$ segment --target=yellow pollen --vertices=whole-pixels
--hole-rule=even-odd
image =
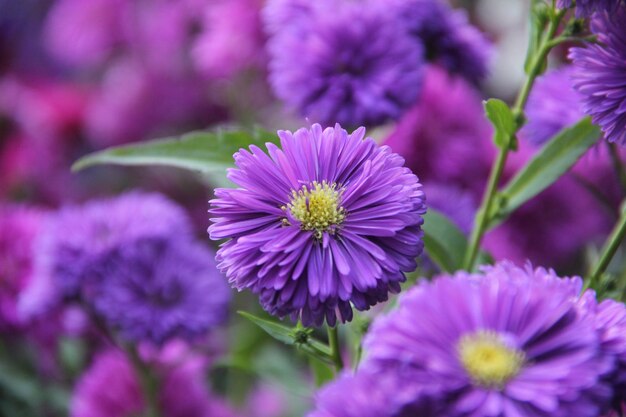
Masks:
[[[341,191],[337,190],[336,184],[330,184],[325,181],[320,182],[314,181],[308,186],[304,185],[298,190],[292,190],[289,204],[282,209],[288,209],[292,216],[301,223],[301,229],[304,230],[314,231],[314,235],[317,239],[321,239],[324,232],[335,233],[335,226],[342,223],[345,218],[345,209],[339,205]]]
[[[520,351],[505,345],[496,332],[480,331],[475,333],[462,337],[457,347],[458,355],[463,366],[471,378],[475,383],[484,387],[501,389],[508,381],[519,373],[524,362],[524,353]]]

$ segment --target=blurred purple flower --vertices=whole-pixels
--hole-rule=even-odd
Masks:
[[[277,387],[273,387],[265,384],[261,384],[253,390],[246,401],[246,416],[251,417],[277,417],[286,416],[288,411],[288,398],[286,393],[282,391]]]
[[[21,327],[22,321],[18,313],[17,304],[19,296],[30,280],[34,269],[34,242],[48,216],[47,212],[42,209],[34,207],[2,204],[0,208],[0,333],[12,329]]]
[[[124,19],[128,17],[131,2],[127,0],[60,0],[53,4],[47,19],[44,39],[52,55],[64,62],[80,67],[100,65],[125,41]]]
[[[416,100],[421,87],[423,71],[421,44],[413,40],[401,26],[397,24],[384,6],[362,5],[356,2],[343,2],[332,8],[316,7],[308,17],[307,26],[293,30],[287,26],[272,36],[268,42],[270,82],[277,97],[302,114],[325,125],[331,125],[336,122],[352,127],[363,125],[377,125],[399,117],[405,109]]]
[[[592,16],[594,12],[602,12],[604,11],[612,13],[623,3],[623,0],[575,0],[576,13],[576,17],[580,18]],[[557,7],[562,8],[571,8],[574,4],[574,0],[557,0]]]
[[[266,34],[270,36],[276,35],[284,31],[302,31],[306,27],[311,24],[310,16],[312,16],[317,8],[327,7],[332,3],[327,0],[320,0],[313,2],[306,0],[267,0],[262,12],[262,18]]]
[[[264,66],[264,39],[260,19],[261,2],[257,0],[219,0],[205,9],[204,14],[204,22],[202,31],[195,41],[191,53],[199,72],[210,78],[222,78],[231,79],[243,71]]]
[[[234,287],[240,289],[247,288],[258,294],[265,309],[280,317],[291,315],[294,320],[301,319],[304,325],[321,325],[325,318],[330,325],[335,325],[338,313],[341,321],[352,320],[351,302],[358,310],[365,310],[376,303],[387,299],[389,291],[400,291],[399,283],[405,280],[404,273],[416,269],[415,258],[423,249],[421,226],[425,209],[423,192],[416,176],[403,166],[404,160],[387,147],[378,148],[372,138],[365,138],[365,128],[360,128],[350,135],[338,125],[324,130],[316,123],[310,130],[302,129],[295,132],[278,131],[282,149],[268,143],[269,158],[258,146],[235,153],[236,169],[229,171],[229,177],[240,189],[216,189],[210,212],[215,217],[209,231],[212,240],[229,239],[218,251],[218,267],[224,271]]]
[[[99,90],[93,97],[87,109],[86,128],[89,138],[98,148],[143,139],[149,136],[173,134],[179,132],[181,127],[209,123],[224,117],[224,112],[208,100],[202,87],[203,83],[199,78],[195,77],[158,74],[131,60],[124,60],[117,63],[109,68]]]
[[[443,0],[393,0],[392,5],[396,7],[399,16],[404,22],[407,28],[424,46],[426,59],[440,65],[452,73],[460,75],[475,84],[485,78],[488,74],[490,59],[493,52],[492,45],[480,31],[469,23],[465,10],[454,10]]]
[[[120,351],[111,350],[98,354],[90,367],[80,378],[75,388],[71,404],[70,417],[126,417],[130,415],[141,415],[145,410],[145,400],[138,377],[130,362]],[[157,404],[162,417],[232,417],[236,415],[222,401],[210,395],[205,384],[206,365],[202,360],[187,353],[185,356],[179,356],[176,361],[152,364],[159,380],[159,391],[157,395]]]
[[[461,188],[472,190],[479,201],[495,153],[491,141],[491,128],[484,116],[481,99],[477,91],[462,78],[449,75],[439,68],[432,66],[427,71],[422,92],[418,103],[410,109],[384,143],[405,158],[407,167],[420,173],[420,179],[426,183],[433,182],[447,184],[452,183]]]
[[[543,269],[519,268],[509,263],[501,263],[484,269],[481,274],[458,273],[454,276],[442,275],[430,282],[424,281],[404,295],[398,308],[374,323],[365,341],[366,356],[359,371],[396,379],[396,385],[402,387],[397,396],[392,394],[389,399],[391,413],[382,415],[403,415],[402,411],[421,408],[420,416],[538,416],[596,417],[608,406],[612,392],[603,377],[612,371],[613,359],[601,354],[599,336],[595,328],[595,315],[584,314],[578,300],[583,281],[579,278],[559,278],[554,272]],[[350,415],[341,409],[332,416]]]
[[[622,146],[626,146],[626,29],[626,7],[621,7],[613,13],[597,13],[591,21],[591,30],[597,37],[599,42],[582,47],[571,48],[569,55],[575,69],[572,75],[574,87],[582,97],[582,109],[584,113],[591,115],[594,122],[601,127],[606,139],[610,142],[616,142]]]
[[[143,239],[154,238],[179,238],[191,235],[191,227],[184,211],[177,205],[160,195],[140,192],[131,192],[116,198],[92,201],[81,206],[68,206],[60,210],[48,223],[42,232],[36,247],[37,252],[35,270],[36,275],[24,292],[20,301],[20,308],[26,316],[38,315],[46,312],[55,305],[65,296],[76,296],[93,260],[105,253],[122,245]]]
[[[175,337],[191,340],[197,339],[226,320],[230,291],[225,279],[216,269],[213,253],[202,245],[183,239],[177,239],[173,236],[149,238],[121,244],[92,261],[88,274],[91,281],[83,297],[112,328],[118,330],[125,339],[133,341],[149,341],[159,345]]]
[[[572,66],[567,66],[547,72],[537,79],[531,92],[526,108],[527,123],[520,132],[520,136],[536,146],[542,145],[564,128],[574,124],[585,116],[580,107],[581,97],[573,88],[571,78],[574,70]]]

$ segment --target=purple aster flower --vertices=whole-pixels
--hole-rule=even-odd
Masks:
[[[22,322],[18,313],[17,305],[19,296],[30,280],[33,272],[34,244],[35,240],[47,218],[47,213],[40,209],[32,207],[7,205],[0,205],[0,332],[6,331],[21,326]]]
[[[491,126],[485,118],[481,98],[477,91],[462,78],[450,75],[442,69],[432,66],[427,71],[422,92],[418,103],[410,109],[400,121],[394,131],[383,142],[405,158],[407,166],[415,171],[419,170],[421,179],[426,183],[454,184],[460,188],[472,190],[475,194],[475,200],[479,201],[495,155],[491,139]]]
[[[623,0],[575,0],[576,13],[576,17],[580,18],[592,16],[594,12],[614,12],[623,2]],[[557,7],[562,8],[571,8],[574,4],[574,0],[557,0]]]
[[[617,362],[617,370],[611,381],[614,386],[616,391],[615,400],[615,407],[619,408],[619,403],[626,400],[626,308],[623,303],[611,299],[607,299],[597,304],[596,314],[597,326],[601,334],[602,346],[606,353],[615,357]]]
[[[272,144],[267,145],[269,156],[257,147],[239,151],[234,157],[238,168],[229,172],[229,178],[240,188],[216,190],[210,211],[215,217],[209,231],[212,240],[229,239],[217,253],[218,267],[224,271],[234,287],[241,290],[247,288],[258,294],[265,309],[280,317],[291,315],[294,320],[300,318],[304,325],[321,325],[325,318],[330,325],[334,325],[338,316],[343,322],[352,319],[351,303],[360,311],[387,299],[389,291],[398,292],[405,273],[416,268],[415,258],[423,249],[421,226],[425,211],[424,196],[417,178],[404,164],[404,160],[387,147],[378,147],[372,138],[365,138],[365,129],[361,127],[350,135],[338,125],[324,130],[316,123],[310,130],[302,129],[295,132],[278,131],[282,149]]]
[[[594,122],[601,127],[606,139],[610,142],[616,142],[622,145],[626,145],[626,29],[626,7],[618,10],[613,13],[599,13],[594,16],[591,23],[592,32],[596,34],[600,43],[570,49],[569,57],[572,59],[575,70],[572,75],[574,88],[582,95],[582,109],[584,113],[591,115]]]
[[[529,417],[540,416],[595,417],[605,410],[613,392],[603,377],[613,370],[613,361],[602,353],[594,315],[586,313],[578,297],[583,283],[580,278],[559,278],[554,272],[543,269],[519,268],[509,263],[501,263],[473,275],[461,272],[453,276],[442,275],[431,282],[423,282],[402,297],[399,308],[375,322],[365,341],[366,357],[360,369],[396,379],[396,385],[401,387],[400,396],[388,399],[392,410],[401,409],[395,416],[414,409],[428,410],[414,415],[427,416],[470,416]],[[346,415],[338,411],[332,415],[341,416]]]
[[[80,378],[73,393],[70,417],[125,417],[131,415],[141,415],[145,410],[145,400],[138,377],[130,362],[120,351],[110,350],[98,354],[90,367]],[[163,417],[232,417],[236,415],[222,401],[210,395],[204,383],[206,370],[206,365],[200,358],[187,354],[179,355],[175,360],[151,364],[159,380],[159,390],[157,397],[159,411]]]
[[[413,36],[424,44],[426,59],[437,63],[452,73],[458,74],[475,83],[481,81],[488,74],[489,64],[492,53],[492,45],[480,31],[469,23],[465,10],[453,10],[445,1],[437,0],[393,0],[392,4],[396,7],[399,17]]]
[[[191,227],[184,211],[177,205],[160,195],[140,192],[132,192],[113,199],[96,200],[80,206],[69,206],[61,209],[46,226],[37,242],[37,256],[35,260],[36,276],[25,290],[20,301],[20,308],[27,317],[43,313],[55,305],[64,297],[76,296],[93,260],[105,253],[127,243],[150,238],[159,238],[168,239],[174,236],[178,238],[191,235]]]
[[[213,253],[202,245],[187,240],[160,237],[156,239],[145,239],[120,245],[93,261],[87,277],[91,280],[83,296],[93,307],[96,313],[103,317],[112,328],[119,330],[124,338],[135,341],[147,340],[157,344],[173,338],[196,339],[226,320],[230,291],[226,282],[215,266]]]
[[[336,122],[353,127],[361,125],[376,125],[399,117],[404,109],[415,101],[420,90],[423,70],[421,44],[414,41],[402,27],[394,22],[389,12],[381,6],[369,5],[365,8],[359,2],[342,2],[332,8],[316,7],[308,18],[308,24],[297,30],[290,30],[289,25],[269,39],[268,43],[270,83],[277,97],[303,115],[328,126]]]
[[[536,146],[542,145],[564,128],[574,124],[585,116],[580,107],[581,97],[572,85],[571,79],[574,69],[570,65],[550,71],[538,78],[531,92],[526,108],[526,113],[528,121],[520,133],[522,137]]]

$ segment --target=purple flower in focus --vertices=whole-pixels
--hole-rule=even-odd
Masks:
[[[585,313],[578,301],[582,282],[580,278],[559,278],[554,272],[543,269],[519,268],[509,263],[501,263],[473,275],[461,272],[454,276],[443,275],[430,282],[423,282],[402,297],[398,309],[375,322],[365,341],[366,357],[359,370],[397,379],[396,385],[402,387],[398,395],[389,397],[391,415],[402,415],[402,410],[423,409],[419,416],[514,416],[597,417],[606,407],[613,391],[602,378],[612,370],[612,359],[601,354],[599,335],[595,328],[595,316]],[[345,416],[341,411],[333,416]]]
[[[294,30],[287,26],[272,36],[268,42],[270,82],[277,97],[305,116],[326,125],[331,125],[336,122],[353,127],[361,125],[377,125],[399,117],[403,111],[416,100],[421,87],[423,69],[421,44],[414,41],[404,29],[393,20],[389,12],[381,6],[369,5],[365,7],[357,2],[343,2],[332,8],[316,7],[308,17],[307,24]],[[297,20],[291,24],[297,25]]]
[[[396,128],[383,142],[405,158],[407,166],[413,170],[419,170],[421,179],[426,183],[453,184],[464,189],[472,190],[479,201],[494,155],[491,139],[491,126],[485,118],[480,96],[475,89],[462,78],[449,75],[442,69],[432,66],[428,68],[419,102],[401,119]]]
[[[580,18],[592,16],[594,12],[603,12],[605,11],[611,13],[615,11],[623,2],[623,0],[575,0],[576,13],[576,17]],[[557,0],[557,7],[564,9],[572,7],[574,3],[574,0]]]
[[[138,377],[130,362],[120,351],[111,350],[98,354],[90,368],[82,375],[77,384],[72,397],[70,417],[126,417],[130,415],[142,415],[145,411],[145,400]],[[187,353],[185,357],[181,355],[174,361],[153,364],[159,379],[159,391],[157,395],[157,404],[162,417],[234,417],[235,415],[222,401],[210,395],[204,382],[206,365],[202,360]]]
[[[341,321],[352,320],[351,303],[360,311],[388,298],[388,291],[398,292],[405,273],[416,268],[415,258],[423,249],[421,226],[425,210],[423,193],[417,178],[404,164],[404,160],[387,147],[379,148],[372,138],[365,138],[365,129],[361,127],[350,135],[338,125],[324,130],[316,123],[310,130],[302,129],[295,132],[278,131],[282,149],[272,144],[267,144],[269,156],[256,146],[234,154],[238,169],[229,171],[229,179],[240,187],[235,189],[216,189],[210,212],[215,217],[209,231],[212,240],[229,239],[217,253],[218,267],[225,272],[233,286],[241,290],[247,288],[258,294],[265,309],[280,317],[291,315],[293,319],[301,319],[304,325],[321,325],[325,318],[330,325],[335,325],[338,313]]]
[[[483,79],[488,74],[489,64],[492,53],[492,45],[480,31],[469,23],[465,10],[453,10],[445,1],[437,0],[393,0],[392,4],[396,7],[398,15],[412,35],[424,45],[426,59],[440,65],[452,73],[460,75],[472,82],[477,83]]]
[[[179,238],[191,235],[191,227],[184,211],[178,206],[160,195],[138,192],[131,192],[116,198],[92,201],[81,206],[69,206],[61,209],[45,227],[37,243],[36,271],[36,276],[25,290],[20,300],[20,308],[27,317],[44,313],[57,304],[64,297],[74,297],[78,294],[93,260],[114,248],[140,240],[152,238],[170,239],[174,237]]]
[[[580,107],[581,97],[572,85],[571,77],[574,70],[570,65],[554,70],[552,70],[537,79],[529,97],[526,107],[527,124],[522,128],[520,135],[531,143],[536,146],[542,145],[564,128],[574,124],[585,116]]]
[[[0,333],[22,325],[17,306],[19,296],[30,280],[33,272],[34,244],[35,240],[47,218],[47,212],[33,207],[6,205],[0,205]]]
[[[582,98],[582,111],[592,117],[593,122],[600,126],[608,142],[616,142],[621,145],[626,146],[626,6],[613,13],[597,13],[591,21],[591,29],[600,43],[570,49],[569,57],[572,59],[575,70],[572,75],[574,88],[579,92]]]
[[[230,291],[228,285],[216,268],[211,251],[201,245],[184,239],[162,238],[146,239],[120,245],[93,261],[88,274],[92,283],[88,284],[84,297],[112,328],[119,330],[124,338],[133,341],[150,341],[158,345],[175,337],[193,339],[206,334],[209,329],[221,324],[226,320]]]

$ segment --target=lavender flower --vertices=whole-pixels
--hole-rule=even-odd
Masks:
[[[96,313],[103,317],[111,327],[120,331],[124,338],[134,341],[148,340],[158,345],[175,337],[191,339],[204,335],[210,329],[225,322],[230,294],[228,286],[217,270],[213,260],[214,256],[208,249],[191,241],[169,238],[148,239],[122,244],[93,261],[88,277],[95,282],[88,286],[83,297],[93,306]]]
[[[570,65],[553,70],[538,78],[532,90],[526,107],[527,123],[519,134],[534,145],[539,147],[564,128],[577,122],[585,116],[580,107],[581,97],[573,87],[571,79],[574,69]]]
[[[414,102],[420,90],[422,77],[422,51],[421,44],[413,40],[405,30],[394,22],[391,15],[382,6],[368,5],[364,7],[356,2],[340,2],[334,8],[317,7],[312,9],[307,24],[297,30],[293,30],[288,26],[272,36],[268,43],[270,82],[277,97],[303,115],[327,125],[337,122],[354,127],[360,125],[376,125],[399,117],[403,110]]]
[[[451,72],[462,76],[472,82],[476,83],[484,79],[488,72],[489,61],[492,54],[492,45],[479,30],[469,23],[465,10],[453,10],[446,2],[439,0],[395,0],[391,3],[396,7],[398,15],[412,35],[425,46],[426,60],[435,62]]]
[[[432,282],[423,282],[404,296],[398,309],[374,323],[365,341],[367,356],[360,369],[396,379],[396,385],[403,387],[399,395],[388,400],[394,410],[422,409],[421,416],[544,416],[595,417],[605,409],[612,392],[603,377],[612,371],[613,361],[602,353],[594,315],[585,313],[578,300],[583,281],[579,278],[559,278],[554,272],[543,269],[519,268],[509,263],[501,263],[473,275],[461,272],[454,276],[440,276]],[[338,411],[335,416],[346,415]]]
[[[210,211],[215,217],[209,231],[212,240],[229,239],[218,251],[218,267],[224,271],[234,287],[241,290],[247,288],[258,294],[265,309],[280,317],[291,315],[293,319],[300,318],[304,325],[320,325],[325,319],[331,325],[335,324],[338,315],[343,322],[352,319],[351,303],[360,311],[386,299],[389,291],[397,292],[406,272],[415,269],[415,257],[422,252],[422,216],[425,212],[423,192],[416,176],[403,166],[403,159],[385,147],[379,148],[371,138],[364,138],[366,129],[360,128],[350,135],[338,125],[324,130],[316,123],[310,130],[302,129],[295,132],[279,131],[282,149],[268,143],[269,157],[257,147],[239,151],[234,157],[238,168],[229,172],[229,178],[240,187],[236,189],[217,189]]]
[[[594,16],[591,23],[592,32],[596,34],[600,43],[571,49],[569,55],[576,70],[573,74],[573,85],[582,97],[582,109],[584,113],[592,116],[592,120],[601,127],[606,139],[610,142],[616,142],[622,145],[626,145],[626,30],[626,8],[620,8],[613,13],[599,13]]]
[[[35,278],[25,290],[20,301],[20,308],[27,317],[45,313],[63,298],[76,296],[93,260],[105,253],[124,244],[147,238],[163,238],[191,236],[191,227],[184,211],[161,195],[137,192],[132,192],[113,199],[96,200],[81,206],[69,206],[61,209],[43,230],[37,243],[36,274]]]
[[[623,2],[623,0],[576,0],[575,4],[576,10],[576,17],[580,18],[592,16],[594,12],[614,12]],[[574,0],[557,0],[557,7],[562,8],[571,8],[574,4]]]
[[[91,366],[81,377],[77,384],[72,399],[70,417],[125,417],[131,415],[141,415],[147,407],[138,377],[128,359],[120,351],[110,350],[98,354]],[[235,413],[219,400],[210,395],[204,383],[206,364],[197,357],[187,354],[178,356],[175,361],[154,364],[160,380],[160,389],[156,396],[160,414],[166,417],[234,417]]]

